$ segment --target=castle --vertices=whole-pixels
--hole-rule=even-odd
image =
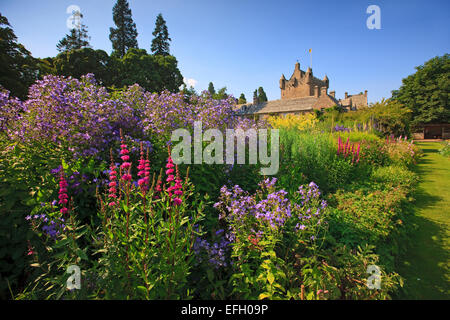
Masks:
[[[326,75],[322,80],[313,76],[312,68],[308,67],[306,71],[300,70],[300,63],[296,62],[292,76],[287,80],[283,74],[279,81],[279,85],[281,92],[281,99],[264,102],[254,101],[249,104],[238,105],[236,110],[237,114],[244,116],[257,115],[267,116],[274,115],[299,114],[316,110],[323,110],[335,106],[340,106],[344,111],[355,110],[368,105],[367,100],[367,90],[363,93],[353,95],[349,95],[345,91],[345,98],[337,100],[335,96],[335,90],[328,93],[329,85],[329,80]]]

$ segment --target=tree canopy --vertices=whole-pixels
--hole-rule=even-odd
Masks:
[[[238,104],[243,104],[247,103],[244,93],[241,93],[241,94],[238,100]]]
[[[413,74],[402,80],[402,85],[399,89],[392,92],[392,98],[412,110],[412,125],[417,125],[431,123],[450,123],[450,108],[449,104],[450,86],[450,55],[446,54],[442,56],[433,58],[416,68],[417,71]]]
[[[59,54],[52,60],[55,73],[59,75],[70,76],[78,78],[88,73],[94,73],[98,81],[102,84],[107,86],[111,84],[111,59],[105,51],[101,50],[95,50],[91,48],[82,48],[63,52]]]

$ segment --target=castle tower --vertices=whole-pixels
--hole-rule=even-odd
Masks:
[[[329,80],[326,74],[323,80],[321,80],[313,76],[312,70],[309,66],[305,72],[300,69],[300,62],[295,63],[294,71],[288,81],[283,74],[279,81],[281,92],[281,99],[293,99],[305,97],[311,97],[316,96],[316,97],[322,93],[322,88],[329,89]],[[327,90],[323,91],[326,92]]]

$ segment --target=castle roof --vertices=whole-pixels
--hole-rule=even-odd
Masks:
[[[262,114],[279,113],[306,112],[315,109],[320,109],[322,103],[324,103],[323,107],[328,107],[334,104],[339,106],[339,102],[331,96],[327,94],[328,95],[317,97],[311,96],[292,99],[286,99],[274,100],[256,104],[248,103],[250,104],[237,105],[236,115]]]

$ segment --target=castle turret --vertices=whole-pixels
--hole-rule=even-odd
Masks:
[[[283,73],[282,75],[279,82],[280,88],[280,89],[284,90],[285,89],[285,85],[286,79]]]
[[[323,80],[326,84],[327,89],[329,86],[329,80],[326,74]]]
[[[308,68],[305,74],[305,83],[308,84],[311,82],[312,75],[312,71],[311,68],[308,67]]]

